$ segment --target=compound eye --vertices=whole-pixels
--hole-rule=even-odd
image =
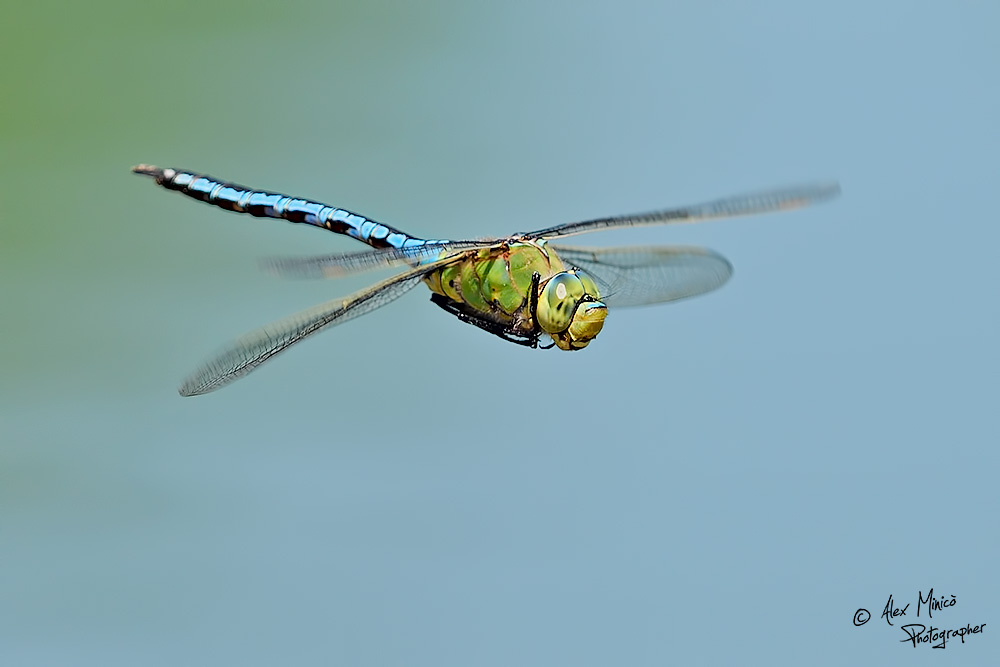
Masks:
[[[596,301],[600,299],[600,293],[596,282],[587,274],[579,270],[574,272],[582,282],[585,292]]]
[[[577,306],[586,293],[586,289],[580,279],[572,273],[562,272],[552,277],[541,290],[536,313],[539,326],[547,333],[552,334],[565,331],[570,325]]]

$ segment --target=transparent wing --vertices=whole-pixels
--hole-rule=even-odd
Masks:
[[[704,248],[675,246],[647,246],[608,248],[590,248],[549,245],[567,265],[582,269],[595,279],[601,291],[601,300],[611,306],[636,306],[667,302],[699,295],[713,290],[724,284],[732,274],[732,267],[724,257]]]
[[[397,249],[383,249],[300,258],[269,258],[261,261],[262,268],[267,272],[285,277],[313,279],[318,278],[335,278],[380,269],[414,265],[437,258],[447,252],[464,250],[492,245],[496,241],[430,241],[423,245],[406,247]]]
[[[706,220],[749,215],[798,208],[835,197],[840,191],[839,185],[832,183],[792,187],[726,198],[691,206],[639,214],[605,218],[561,225],[532,232],[526,236],[554,238],[615,228],[698,222]]]
[[[549,237],[554,238],[615,228],[696,222],[720,218],[740,216],[797,208],[834,197],[839,193],[839,186],[835,184],[794,187],[733,197],[687,207],[559,225],[522,235],[527,238]],[[373,270],[413,265],[437,258],[443,253],[492,246],[498,239],[454,241],[426,241],[421,245],[301,258],[273,258],[262,261],[264,269],[273,274],[295,278],[335,278]]]
[[[243,335],[220,352],[184,381],[179,390],[180,395],[189,396],[208,393],[244,376],[275,355],[307,337],[325,328],[340,324],[370,312],[396,299],[417,285],[425,273],[449,263],[452,259],[443,259],[403,273],[342,299],[337,299],[308,309]]]

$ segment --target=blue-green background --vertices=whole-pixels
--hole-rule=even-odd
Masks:
[[[1000,648],[997,519],[997,299],[1000,12],[996,3],[740,2],[115,2],[15,2],[4,8],[0,42],[0,665],[342,665],[985,664]],[[448,319],[421,292],[303,344],[249,378],[212,396],[181,399],[178,381],[222,343],[260,324],[365,285],[369,276],[338,282],[284,282],[259,272],[258,257],[358,250],[349,240],[275,221],[243,219],[159,190],[127,169],[140,161],[199,170],[250,185],[328,200],[420,235],[470,238],[685,203],[764,187],[837,178],[845,193],[833,203],[792,213],[688,227],[624,231],[585,239],[600,244],[675,243],[711,246],[735,263],[734,279],[718,293],[678,305],[612,312],[600,339],[583,353],[531,352]],[[946,628],[986,622],[985,634],[940,651],[897,643],[905,635],[877,618],[891,593],[903,605],[931,587],[958,602],[933,620]],[[864,628],[851,624],[859,606],[874,616]]]

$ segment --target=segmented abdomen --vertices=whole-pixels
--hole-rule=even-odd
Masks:
[[[258,191],[231,183],[220,181],[209,176],[168,168],[163,169],[147,165],[140,165],[133,168],[134,172],[153,177],[159,185],[224,209],[255,216],[283,219],[293,223],[304,223],[352,237],[377,248],[403,248],[443,242],[420,239],[388,226],[343,209],[308,200],[295,198],[282,194]]]

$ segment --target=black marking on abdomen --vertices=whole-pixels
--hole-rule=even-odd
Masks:
[[[255,216],[282,219],[294,223],[304,223],[357,239],[376,248],[394,248],[411,247],[440,242],[420,239],[352,212],[320,203],[276,193],[269,193],[222,181],[209,176],[170,168],[163,169],[148,165],[140,165],[133,168],[133,172],[153,177],[157,183],[163,187],[226,210]]]

